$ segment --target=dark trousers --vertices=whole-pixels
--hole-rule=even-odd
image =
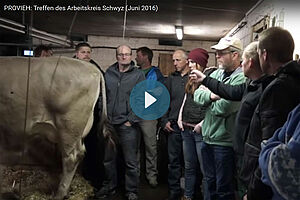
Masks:
[[[181,132],[177,124],[172,124],[172,126],[171,126],[174,130],[174,131],[168,134],[168,161],[169,159],[168,168],[168,179],[169,195],[180,195],[181,193],[180,179],[182,175],[182,139]]]
[[[98,122],[100,119],[100,111],[99,107],[96,106],[94,110],[94,121],[91,129],[87,136],[84,139],[84,144],[86,149],[85,156],[83,160],[82,168],[82,172],[84,177],[91,182],[92,186],[98,189],[99,188],[101,187],[103,179],[104,179],[104,168],[103,164],[104,156],[104,140],[103,135],[98,133],[99,131]]]
[[[128,127],[122,124],[123,125],[114,125],[115,130],[117,131],[119,148],[123,152],[118,152],[118,154],[123,156],[125,167],[125,188],[126,192],[132,192],[137,193],[138,189],[138,184],[139,180],[138,171],[137,152],[139,133],[136,126],[132,126]],[[110,147],[106,147],[106,153],[105,151],[106,157],[104,164],[106,175],[105,180],[102,187],[106,187],[109,190],[115,189],[117,186],[117,169],[116,162],[117,164],[116,156],[114,156]]]
[[[205,192],[204,192],[206,200],[227,200],[234,199],[234,188],[233,184],[234,170],[234,155],[233,148],[224,146],[208,144],[202,141],[201,146],[201,152],[203,161],[204,179],[206,183]]]

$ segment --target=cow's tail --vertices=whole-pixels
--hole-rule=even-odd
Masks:
[[[114,128],[109,122],[108,118],[107,117],[107,108],[106,93],[104,77],[103,76],[101,72],[100,74],[100,82],[102,97],[102,111],[101,118],[99,121],[100,124],[98,130],[102,132],[98,134],[102,134],[108,146],[115,150],[116,150],[116,146],[117,140],[116,132]]]

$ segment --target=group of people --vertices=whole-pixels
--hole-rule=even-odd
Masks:
[[[96,187],[94,199],[109,198],[115,194],[118,183],[118,167],[124,166],[126,199],[131,200],[138,200],[138,191],[140,171],[140,149],[141,139],[144,140],[146,164],[146,178],[151,186],[155,188],[158,184],[157,155],[157,130],[160,125],[167,137],[168,165],[168,200],[188,200],[197,199],[197,192],[202,192],[203,199],[208,200],[221,199],[228,200],[241,199],[245,200],[274,199],[299,199],[300,195],[300,130],[300,64],[293,60],[294,42],[292,36],[287,30],[277,27],[273,27],[261,32],[258,41],[250,43],[244,50],[240,38],[224,37],[215,45],[211,47],[215,51],[218,67],[207,67],[209,55],[204,48],[196,48],[188,52],[183,49],[176,49],[172,55],[175,72],[164,78],[158,67],[152,66],[153,51],[146,46],[136,49],[136,67],[132,57],[132,49],[127,45],[120,45],[116,50],[116,62],[107,69],[105,74],[90,57],[91,47],[86,43],[79,44],[76,48],[76,58],[95,64],[104,75],[106,85],[108,118],[117,135],[117,149],[103,143],[103,150],[88,148],[89,144],[96,141],[96,123],[90,132],[92,139],[86,141],[87,156],[95,151],[105,151],[103,157],[93,161],[98,170],[102,167],[104,175],[93,176]],[[157,120],[144,120],[137,117],[130,107],[129,99],[130,93],[134,86],[145,79],[156,80],[164,84],[170,93],[170,107],[163,117]],[[95,118],[101,110],[99,105],[94,114]],[[181,178],[184,177],[184,189],[182,190]]]
[[[209,90],[199,87],[194,94],[194,100],[203,105],[209,101],[211,102],[203,121],[202,130],[203,142],[201,148],[204,179],[204,199],[274,199],[299,199],[300,195],[299,190],[300,185],[299,178],[299,153],[295,151],[299,143],[299,131],[295,127],[299,126],[298,116],[294,113],[299,112],[299,106],[295,108],[300,103],[300,78],[300,64],[293,60],[294,42],[292,36],[288,31],[278,27],[272,27],[262,32],[257,42],[249,43],[242,55],[242,63],[243,73],[249,79],[244,83],[225,84],[221,77],[227,74],[212,73],[209,77],[199,71],[192,71],[191,79],[206,86]],[[229,58],[234,58],[235,49],[231,49],[236,43],[227,38],[222,38],[218,45],[213,46],[216,50],[216,54],[218,61],[226,71],[225,63],[231,63]],[[237,110],[235,121],[230,121],[230,114],[233,109]],[[214,93],[222,99],[215,101],[211,100]],[[275,132],[279,128],[283,126],[293,108],[294,109],[284,127]],[[223,98],[225,102],[221,105],[217,105]],[[223,126],[223,134],[217,134]],[[236,177],[235,190],[233,177]],[[225,120],[218,124],[221,117]],[[224,49],[224,43],[230,46]],[[286,174],[288,181],[283,181]],[[233,105],[239,101],[240,106]],[[229,76],[232,77],[236,70]],[[232,101],[231,105],[226,103]],[[237,191],[236,197],[234,191]]]

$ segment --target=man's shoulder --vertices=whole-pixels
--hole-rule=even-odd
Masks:
[[[167,76],[166,81],[169,82],[173,82],[175,79],[176,81],[179,76],[179,73],[177,72],[173,72]]]
[[[134,77],[135,80],[141,80],[145,79],[145,75],[143,71],[137,68],[139,67],[132,65],[131,68],[131,70],[127,72],[126,73],[128,77],[129,75],[132,79]]]
[[[282,92],[286,91],[287,92],[290,90],[295,89],[300,87],[299,82],[300,84],[300,80],[299,78],[300,74],[300,66],[296,67],[294,65],[293,67],[284,69],[280,71],[277,75],[272,78],[274,79],[267,80],[270,82],[266,88],[265,91],[266,92],[272,91],[276,92]],[[299,67],[299,69],[297,69],[298,67]]]
[[[114,71],[113,66],[109,66],[106,71],[106,74],[110,72]]]
[[[210,73],[209,76],[210,77],[214,78],[218,78],[224,71],[224,69],[218,68],[217,69]]]
[[[241,66],[235,69],[237,70],[234,71],[230,77],[230,78],[235,80],[236,79],[243,79],[244,83],[246,80],[246,78],[244,74]]]
[[[107,68],[106,73],[105,71],[105,76],[109,75],[110,74],[118,72],[117,71],[116,67],[116,63],[113,64]]]
[[[157,71],[159,71],[160,73],[160,71],[159,67],[155,66],[151,66],[151,69]]]
[[[261,84],[265,86],[269,85],[275,78],[275,76],[273,75],[265,75],[255,81],[251,81],[254,83]]]
[[[291,61],[287,63],[283,66],[283,70],[281,70],[285,73],[293,73],[291,72],[299,74],[300,72],[300,63],[296,61]]]
[[[168,77],[177,77],[181,76],[180,72],[176,71],[172,72]]]
[[[140,74],[144,75],[143,71],[137,66],[132,66],[132,68],[131,72],[133,73]]]
[[[206,75],[207,76],[208,76],[219,68],[216,67],[214,66],[211,67],[204,68],[206,69],[202,72]]]
[[[275,80],[278,79],[284,80],[298,82],[299,84],[300,70],[300,64],[295,61],[291,61],[282,67],[282,68],[278,73]]]
[[[114,67],[119,63],[116,62],[112,64],[108,67],[108,69]]]
[[[156,73],[158,75],[162,75],[163,76],[159,68],[160,67],[152,66],[151,67],[151,68],[148,73]]]
[[[271,105],[270,102],[275,103],[277,104],[275,105],[279,105],[282,107],[286,105],[286,106],[290,106],[291,103],[295,102],[295,98],[300,98],[300,93],[297,92],[300,90],[300,84],[299,80],[292,78],[291,79],[292,75],[280,75],[270,81],[270,83],[266,85],[265,89],[263,90],[262,95],[260,100],[260,104],[267,104]]]

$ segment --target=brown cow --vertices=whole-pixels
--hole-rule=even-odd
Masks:
[[[52,142],[58,144],[61,153],[62,161],[62,174],[55,199],[63,199],[67,193],[77,167],[78,163],[84,152],[84,148],[82,140],[90,130],[93,122],[93,110],[98,98],[100,90],[100,79],[103,96],[103,105],[106,105],[104,80],[98,69],[93,65],[87,62],[64,57],[35,58],[15,57],[0,57],[0,164],[5,165],[23,165],[24,156],[28,148],[28,140],[38,134]],[[102,113],[106,114],[106,106],[104,106]]]

